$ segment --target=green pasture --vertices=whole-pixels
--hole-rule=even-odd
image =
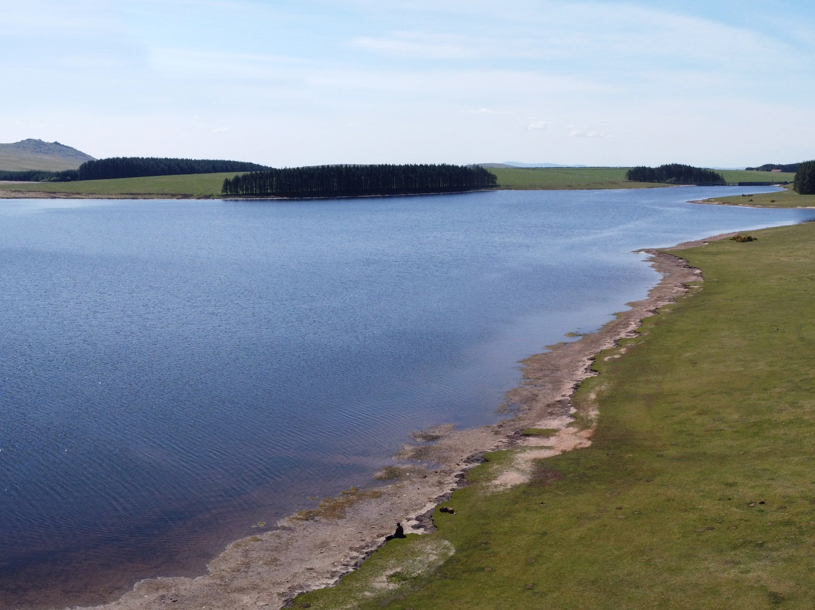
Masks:
[[[730,184],[736,184],[740,182],[775,182],[779,183],[788,182],[792,183],[795,177],[795,173],[778,173],[738,170],[716,170]]]
[[[539,462],[531,482],[505,491],[490,491],[489,483],[513,457],[510,452],[494,453],[469,475],[470,485],[454,493],[448,504],[456,514],[435,513],[436,533],[391,541],[336,587],[297,597],[294,608],[525,610],[554,609],[812,609],[815,581],[815,223],[754,232],[757,242],[724,241],[678,253],[704,272],[705,281],[688,296],[646,321],[639,336],[598,356],[595,366],[600,375],[581,384],[574,403],[584,414],[592,405],[599,408],[599,422],[591,447]]]
[[[657,184],[628,182],[625,178],[627,168],[489,168],[489,171],[497,176],[499,188],[515,190],[560,190],[645,188],[663,186]]]
[[[732,205],[759,207],[795,208],[802,207],[815,207],[815,195],[800,195],[792,190],[790,187],[781,192],[760,194],[753,194],[738,196],[714,198],[706,201],[713,203],[722,203]]]
[[[492,168],[488,170],[497,176],[499,188],[523,190],[558,190],[651,188],[666,186],[662,184],[630,182],[625,178],[628,168],[606,168],[602,167],[584,168]],[[775,174],[764,172],[733,170],[717,170],[728,183],[749,182],[790,181],[794,180],[794,174],[785,173]]]
[[[223,179],[234,177],[235,173],[220,173],[173,176],[166,176],[57,183],[0,184],[0,193],[5,190],[29,192],[63,193],[75,196],[144,197],[199,198],[220,197]],[[653,188],[665,186],[660,184],[628,182],[625,178],[626,168],[489,168],[498,178],[499,188],[514,190],[556,190]],[[780,175],[761,172],[738,172],[722,171],[728,181],[766,181]]]
[[[73,195],[128,197],[160,196],[173,198],[180,197],[205,198],[210,197],[220,197],[223,179],[234,177],[235,173],[219,173],[215,174],[201,174],[101,180],[70,182],[48,182],[17,184],[0,184],[0,193],[4,190],[55,193],[67,193]]]

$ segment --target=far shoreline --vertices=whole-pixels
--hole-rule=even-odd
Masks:
[[[656,183],[645,187],[638,183],[631,185],[598,186],[583,188],[528,188],[508,186],[460,191],[446,191],[419,193],[400,193],[303,197],[251,196],[232,196],[220,194],[158,193],[125,192],[103,193],[21,190],[0,188],[0,200],[100,200],[123,201],[154,200],[249,202],[268,202],[279,203],[305,201],[345,201],[357,199],[390,199],[394,198],[451,195],[461,195],[490,192],[513,191],[535,192],[572,191],[604,191],[639,190],[643,188],[688,188],[696,185],[680,185]],[[790,192],[780,187],[777,191],[744,196],[764,198],[756,202],[728,201],[736,196],[715,197],[707,199],[691,200],[687,203],[710,205],[727,205],[737,207],[776,208],[781,207],[807,209],[815,207],[815,196],[803,196],[810,205],[802,205],[793,199],[790,204]],[[771,197],[776,195],[790,205],[776,205]],[[5,182],[0,185],[33,184],[38,183],[15,183]]]

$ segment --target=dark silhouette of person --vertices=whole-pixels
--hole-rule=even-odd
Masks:
[[[386,542],[395,538],[406,538],[403,527],[402,527],[401,523],[397,523],[397,525],[395,533],[386,537]]]

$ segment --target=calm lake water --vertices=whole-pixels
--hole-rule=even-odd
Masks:
[[[0,201],[0,608],[33,608],[98,602],[115,597],[146,576],[201,574],[207,561],[233,539],[253,533],[252,524],[276,519],[350,486],[372,484],[371,474],[387,463],[412,430],[449,421],[463,427],[493,422],[503,393],[519,381],[518,360],[563,339],[566,332],[595,330],[629,302],[642,298],[660,277],[633,250],[725,232],[815,219],[814,210],[764,210],[692,205],[684,201],[743,191],[736,188],[677,188],[630,191],[497,192],[460,195],[285,203],[197,201]]]

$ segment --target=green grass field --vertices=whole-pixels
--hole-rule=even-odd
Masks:
[[[499,187],[507,189],[550,190],[600,189],[651,188],[665,186],[660,184],[629,182],[624,178],[628,168],[489,168],[498,178]],[[775,181],[792,181],[795,174],[771,174],[767,172],[754,172],[731,170],[721,170],[719,171],[728,183]]]
[[[489,168],[498,178],[499,187],[505,189],[532,190],[559,190],[649,188],[661,186],[657,184],[628,182],[625,178],[627,168]]]
[[[0,184],[0,190],[18,190],[96,196],[147,196],[158,195],[170,197],[219,197],[223,180],[235,174],[202,174],[200,175],[174,176],[87,181],[71,183],[41,183],[21,185]],[[661,185],[633,183],[625,181],[625,169],[594,168],[586,169],[490,169],[498,176],[500,188],[512,189],[591,189],[656,187]]]
[[[0,193],[4,190],[64,193],[76,196],[145,197],[153,196],[199,198],[220,197],[223,178],[233,177],[234,173],[207,174],[87,181],[68,183],[0,184]],[[626,168],[489,168],[498,178],[499,189],[536,190],[615,189],[645,188],[656,188],[664,186],[660,184],[629,182],[625,180]],[[721,171],[727,181],[767,181],[771,175],[765,172],[737,172]]]
[[[185,197],[201,198],[212,197],[220,197],[221,189],[224,178],[233,178],[236,173],[204,174],[121,179],[55,183],[0,184],[0,191],[5,190],[54,193],[65,193],[77,195],[123,197],[130,196]]]
[[[455,515],[435,513],[436,533],[392,541],[335,588],[300,596],[293,607],[420,610],[607,609],[713,609],[812,608],[815,581],[815,365],[815,223],[755,232],[758,241],[747,243],[724,241],[679,253],[704,271],[705,281],[699,290],[646,321],[639,337],[623,342],[627,352],[616,360],[620,347],[600,355],[595,366],[601,375],[584,382],[574,401],[580,411],[599,406],[599,424],[591,447],[540,462],[534,481],[503,492],[489,492],[487,485],[510,455],[497,452],[468,476],[473,485],[455,492],[448,504],[455,507]]]
[[[791,183],[794,179],[796,173],[777,173],[737,170],[717,170],[729,184],[735,184],[739,182],[776,182],[780,183],[786,181]]]
[[[782,192],[718,198],[706,200],[712,202],[733,205],[760,207],[795,208],[800,207],[815,207],[815,195],[799,195],[789,188]]]
[[[202,174],[200,175],[174,176],[88,181],[69,183],[41,183],[21,185],[0,184],[0,190],[17,190],[95,196],[155,196],[178,197],[220,197],[222,183],[225,177],[231,177],[235,174]],[[557,168],[553,169],[490,169],[498,176],[500,188],[512,189],[591,189],[656,187],[661,185],[633,183],[625,181],[625,169],[609,168],[569,169]]]

